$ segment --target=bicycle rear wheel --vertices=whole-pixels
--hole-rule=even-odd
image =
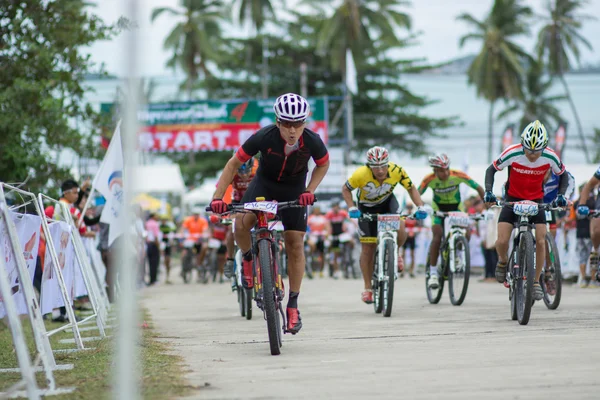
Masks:
[[[241,317],[245,317],[246,315],[246,303],[245,305],[246,298],[243,287],[238,287],[236,291],[237,293],[237,298]]]
[[[394,259],[395,243],[391,240],[386,240],[384,246],[384,263],[385,261],[384,269],[387,280],[383,282],[383,317],[390,317],[392,312],[394,291],[395,279],[395,271],[396,267],[394,264]]]
[[[546,264],[543,275],[540,280],[540,282],[544,295],[543,300],[548,309],[554,310],[559,306],[561,298],[562,288],[562,280],[561,267],[558,249],[554,240],[550,233],[546,233],[545,239],[548,258]]]
[[[470,258],[469,245],[467,239],[462,235],[457,235],[453,237],[454,243],[454,273],[451,268],[448,268],[449,294],[451,303],[456,306],[459,306],[463,303],[467,293],[470,275]]]
[[[517,319],[520,325],[525,325],[528,323],[533,303],[533,285],[535,276],[534,253],[535,249],[533,236],[531,232],[521,232],[519,247],[519,257],[518,255],[519,265],[514,265],[515,277],[515,285],[517,305]]]
[[[442,273],[443,269],[438,267],[438,277],[439,285],[437,289],[430,289],[428,285],[428,279],[430,275],[430,256],[428,255],[426,260],[425,281],[426,292],[428,300],[432,304],[437,304],[440,300],[442,296],[444,287],[444,274]]]
[[[305,272],[306,276],[310,279],[313,279],[314,275],[313,274],[313,259],[312,255],[309,251],[305,251]]]
[[[263,300],[263,309],[266,319],[271,355],[280,355],[280,336],[281,332],[279,330],[280,326],[279,313],[277,309],[275,299],[276,295],[273,271],[273,257],[271,243],[265,239],[261,239],[258,244],[258,255],[260,266],[262,280]]]
[[[375,252],[375,257],[374,270],[372,278],[372,286],[374,302],[373,303],[375,313],[381,313],[383,309],[383,304],[384,300],[383,297],[382,282],[379,282],[378,275],[377,270],[378,272],[378,251]]]
[[[242,296],[246,299],[244,300],[245,304],[245,316],[247,320],[251,320],[252,318],[252,307],[253,293],[253,289],[246,289],[242,287],[241,289],[242,291]]]

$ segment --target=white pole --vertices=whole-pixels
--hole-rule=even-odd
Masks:
[[[25,382],[27,394],[29,399],[40,399],[40,397],[33,369],[31,365],[26,344],[25,343],[23,331],[11,291],[8,277],[6,273],[6,267],[3,255],[0,259],[0,294],[3,300],[15,348],[17,359],[22,377]],[[0,213],[0,217],[5,218],[6,204],[1,197],[0,206],[4,212]]]
[[[130,251],[132,211],[131,206],[132,195],[131,191],[136,162],[137,118],[139,89],[138,70],[138,29],[133,28],[127,31],[124,52],[124,57],[128,80],[128,93],[123,122],[123,158],[124,177],[123,193],[124,197],[122,213],[119,223],[125,224],[125,229],[120,231],[124,233],[118,240],[121,244],[117,246],[119,254],[118,275],[120,290],[118,313],[119,334],[117,338],[115,389],[113,397],[120,400],[139,400],[138,378],[139,374],[137,370],[139,353],[137,352],[138,322],[137,298],[135,291],[136,263],[134,259],[134,252]],[[139,10],[140,4],[139,0],[130,0],[126,2],[125,16],[131,21],[140,21],[140,16]]]

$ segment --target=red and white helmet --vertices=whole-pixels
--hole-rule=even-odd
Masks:
[[[367,166],[379,166],[388,164],[389,158],[388,152],[386,148],[378,146],[374,146],[367,151]]]
[[[446,154],[442,153],[441,154],[437,154],[429,157],[428,162],[429,160],[429,165],[432,167],[437,167],[445,169],[449,168],[450,164],[450,160],[448,156]]]
[[[299,95],[292,93],[289,93],[282,95],[277,98],[273,107],[278,121],[289,121],[293,122],[298,121],[304,121],[310,116],[310,106],[306,99]]]

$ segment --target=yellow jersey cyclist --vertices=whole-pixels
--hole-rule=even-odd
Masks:
[[[565,171],[565,167],[556,153],[548,147],[548,137],[546,129],[543,124],[536,120],[525,127],[521,135],[521,143],[510,146],[504,150],[486,171],[485,180],[485,203],[496,203],[496,198],[492,191],[494,180],[494,174],[498,171],[508,167],[508,179],[506,183],[506,194],[505,201],[510,202],[527,200],[542,203],[544,194],[543,187],[547,171],[551,169],[559,178],[558,194],[553,204],[559,207],[567,207],[567,201],[565,194],[569,184],[569,178]],[[501,283],[505,282],[508,259],[508,253],[509,243],[514,224],[518,219],[512,208],[504,205],[499,216],[496,246],[499,260],[495,272],[497,281]],[[546,251],[545,241],[546,229],[545,213],[541,212],[534,216],[530,217],[530,221],[535,224],[536,256],[536,268],[535,281],[533,286],[535,300],[540,300],[544,297],[539,281],[545,263]]]
[[[425,177],[419,186],[418,190],[421,195],[429,188],[433,191],[433,209],[437,211],[448,212],[462,210],[462,205],[459,185],[462,183],[476,190],[483,201],[484,195],[484,189],[474,181],[466,173],[456,170],[450,169],[450,158],[445,154],[438,154],[429,157],[429,165],[433,168],[433,172]],[[442,219],[438,217],[433,217],[432,234],[433,236],[429,251],[430,261],[430,276],[428,280],[428,287],[432,289],[438,289],[439,283],[437,272],[437,261],[444,232],[443,231]]]
[[[389,162],[388,152],[384,147],[375,146],[367,151],[367,164],[358,168],[346,182],[342,189],[342,195],[348,207],[349,217],[358,219],[363,213],[377,214],[398,213],[400,209],[398,202],[393,193],[395,187],[400,183],[407,191],[414,204],[418,206],[414,217],[418,219],[425,219],[427,214],[423,207],[424,205],[416,188],[403,168],[395,163]],[[372,282],[374,267],[374,256],[377,244],[377,221],[360,221],[359,230],[361,245],[360,266],[362,271],[365,289],[362,295],[362,301],[368,304],[373,303]],[[398,234],[398,246],[401,247],[404,243],[407,236],[404,223],[402,220]],[[357,207],[353,204],[352,193],[357,188]]]

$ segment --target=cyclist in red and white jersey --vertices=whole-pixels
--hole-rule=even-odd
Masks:
[[[484,198],[486,203],[496,203],[496,198],[493,192],[494,174],[498,171],[508,167],[508,179],[506,185],[506,201],[511,202],[527,200],[542,203],[544,194],[543,187],[545,175],[550,169],[559,177],[559,189],[557,197],[554,202],[555,206],[564,207],[568,204],[564,194],[568,187],[569,180],[563,164],[558,156],[552,149],[548,148],[548,137],[546,129],[543,124],[537,120],[527,125],[521,135],[521,143],[510,146],[492,163],[486,172],[485,184],[486,190]],[[496,242],[496,247],[499,259],[496,269],[496,280],[501,283],[505,282],[508,259],[508,252],[509,242],[513,228],[519,217],[514,213],[512,207],[504,206],[499,216],[498,231],[498,238]],[[541,212],[529,219],[535,224],[536,245],[536,271],[534,287],[534,296],[536,300],[542,300],[543,294],[539,281],[545,261],[546,252],[545,247],[546,224],[545,213]]]
[[[332,207],[325,215],[331,226],[331,235],[332,237],[330,247],[330,251],[333,256],[331,262],[332,276],[337,279],[338,263],[338,257],[336,256],[341,250],[340,236],[347,230],[345,222],[349,220],[349,216],[346,210],[342,210],[340,207],[340,200],[334,199],[332,202]],[[348,245],[352,245],[351,241]]]

